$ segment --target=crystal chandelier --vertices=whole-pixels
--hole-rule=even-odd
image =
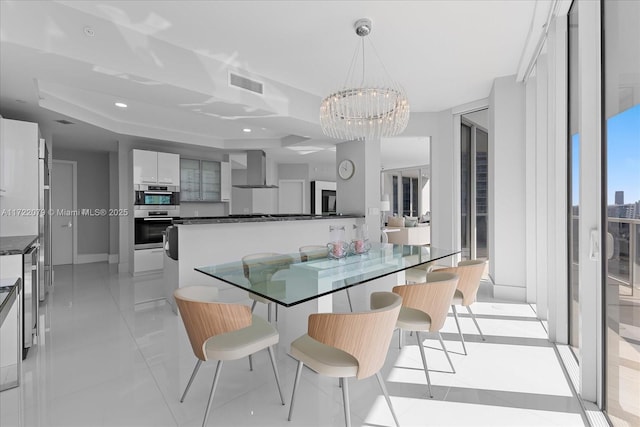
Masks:
[[[365,75],[365,59],[364,38],[371,33],[371,23],[369,19],[363,18],[355,22],[354,28],[357,35],[361,37],[361,41],[355,51],[343,88],[332,93],[323,99],[320,109],[320,122],[324,134],[332,138],[346,140],[360,140],[394,136],[402,133],[408,124],[410,108],[404,89],[390,78],[372,43],[371,49],[380,63],[383,73],[377,77]],[[355,71],[358,65],[361,51],[362,72],[361,76]]]

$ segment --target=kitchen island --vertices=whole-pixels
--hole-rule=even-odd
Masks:
[[[177,261],[164,255],[165,297],[176,312],[173,291],[179,287],[201,284],[210,284],[219,288],[221,301],[248,303],[249,299],[246,293],[223,282],[206,276],[196,271],[196,267],[219,264],[234,261],[248,254],[269,252],[274,253],[291,253],[306,245],[325,245],[329,240],[329,226],[336,225],[345,227],[348,239],[353,225],[363,223],[365,217],[361,215],[258,215],[234,215],[222,217],[204,217],[182,218],[173,221],[178,230],[177,236],[178,252]]]

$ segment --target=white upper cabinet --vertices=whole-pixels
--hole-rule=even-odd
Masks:
[[[180,160],[178,154],[163,153],[159,152],[133,149],[133,176],[134,184],[145,184],[180,185]]]
[[[134,184],[157,184],[158,175],[158,171],[157,158],[158,160],[157,152],[141,150],[133,150],[133,174]]]
[[[177,154],[158,152],[157,163],[157,168],[158,184],[175,185],[180,185],[180,156]]]

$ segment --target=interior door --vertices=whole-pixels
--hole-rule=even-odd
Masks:
[[[52,245],[55,249],[52,255],[54,265],[73,264],[75,217],[73,214],[75,210],[74,201],[74,164],[69,162],[62,162],[54,160],[51,175],[51,204],[52,214],[51,218],[52,228]]]
[[[304,213],[305,207],[304,180],[279,180],[279,214],[299,214]]]

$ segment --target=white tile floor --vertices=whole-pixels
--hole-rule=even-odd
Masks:
[[[56,284],[41,312],[41,328],[38,346],[32,349],[23,364],[22,387],[0,393],[0,426],[200,426],[216,363],[204,363],[184,403],[178,402],[195,362],[181,322],[167,304],[135,304],[137,283],[148,285],[150,280],[115,274],[112,266],[100,263],[57,267],[55,271]],[[542,326],[529,305],[494,302],[485,297],[474,306],[487,341],[481,341],[469,317],[461,318],[469,355],[462,356],[452,317],[448,319],[443,332],[457,372],[453,375],[436,340],[426,340],[428,360],[435,399],[427,399],[426,383],[415,338],[405,335],[405,347],[399,351],[395,334],[383,372],[401,426],[585,426],[585,417]],[[267,352],[254,355],[254,372],[249,372],[247,360],[225,363],[208,426],[344,426],[341,392],[336,380],[319,376],[308,370],[303,371],[293,421],[286,422],[296,362],[287,355],[288,348],[282,345],[277,348],[277,358],[287,406],[280,405]],[[350,380],[352,425],[393,426],[393,420],[374,377],[360,381]],[[276,326],[280,329],[288,327],[281,322]]]

